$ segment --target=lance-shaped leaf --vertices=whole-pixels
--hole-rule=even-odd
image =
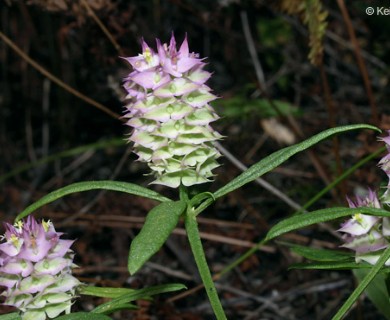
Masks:
[[[347,261],[333,262],[327,261],[325,262],[317,262],[301,263],[297,263],[290,266],[289,269],[300,269],[315,270],[313,269],[320,270],[341,270],[362,269],[369,269],[373,266],[367,263],[357,263],[353,261]]]
[[[45,205],[61,198],[67,195],[74,193],[87,191],[99,189],[115,191],[127,193],[144,197],[162,202],[171,200],[152,190],[143,187],[136,184],[124,182],[114,181],[88,181],[84,182],[75,183],[51,192],[29,206],[24,210],[16,217],[15,221],[18,221],[31,213],[41,207]]]
[[[326,249],[315,248],[303,246],[292,244],[287,244],[288,248],[289,246],[293,252],[309,260],[327,262],[332,262],[343,261],[354,258],[354,253],[350,252],[341,251]]]
[[[165,242],[177,224],[180,216],[186,208],[186,203],[183,201],[179,201],[175,202],[172,201],[168,202],[163,202],[151,210],[146,217],[144,225],[138,235],[134,239],[131,244],[128,260],[128,269],[131,275],[139,270],[143,265],[146,262],[158,251]]]
[[[352,130],[363,129],[369,129],[379,131],[379,129],[373,126],[364,124],[358,124],[354,125],[342,126],[329,129],[315,135],[310,138],[299,143],[282,149],[275,152],[253,165],[237,177],[221,188],[214,193],[214,197],[218,198],[254,180],[277,167],[294,155],[302,151],[335,134],[336,134]]]
[[[163,293],[171,292],[186,289],[186,287],[182,284],[168,284],[164,285],[161,285],[153,287],[136,290],[134,292],[125,294],[99,306],[91,311],[95,314],[109,314],[116,311],[120,310],[124,306],[130,302],[140,299],[144,299],[151,296]]]
[[[111,320],[113,319],[108,316],[103,314],[99,314],[83,312],[76,312],[78,313],[73,313],[56,318],[56,320]]]
[[[289,218],[285,219],[278,223],[270,229],[264,241],[268,241],[272,239],[285,233],[289,232],[306,227],[311,225],[336,219],[343,217],[350,216],[359,213],[376,216],[383,216],[390,217],[390,212],[382,209],[364,207],[354,208],[337,207],[331,208],[323,209],[303,214],[293,216]]]
[[[84,286],[79,288],[78,292],[82,295],[88,295],[97,297],[112,298],[116,298],[123,295],[127,293],[131,293],[135,291],[135,289],[124,288],[106,287],[105,287]]]

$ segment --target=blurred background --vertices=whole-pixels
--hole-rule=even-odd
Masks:
[[[121,57],[134,56],[141,52],[140,41],[142,37],[154,49],[156,37],[167,43],[173,31],[179,44],[187,33],[190,49],[207,59],[207,69],[214,73],[208,84],[219,98],[212,104],[222,118],[212,125],[226,138],[221,142],[223,157],[215,181],[203,189],[215,190],[239,174],[242,166],[250,166],[276,150],[300,141],[330,127],[359,123],[373,124],[384,130],[390,129],[389,87],[390,17],[366,13],[367,7],[383,6],[385,1],[336,1],[186,0],[59,0],[31,1],[1,0],[0,10],[0,219],[9,222],[29,204],[51,191],[75,182],[91,180],[118,180],[148,185],[152,180],[145,165],[137,162],[125,140],[129,130],[120,119],[124,110],[123,78],[132,70]],[[252,183],[220,200],[201,217],[200,226],[212,272],[220,271],[257,243],[275,222],[294,213],[341,174],[383,146],[372,131],[354,131],[322,143],[290,160],[264,177],[274,188]],[[136,288],[171,282],[183,282],[191,289],[200,283],[184,233],[183,226],[179,225],[162,250],[136,275],[129,277],[127,270],[127,254],[131,240],[138,232],[146,214],[156,203],[149,200],[111,192],[90,192],[66,197],[37,211],[35,216],[49,218],[70,239],[79,239],[75,244],[77,275],[83,282],[106,286],[124,286]],[[287,270],[290,264],[300,260],[281,243],[273,243],[252,256],[217,283],[230,319],[329,319],[356,285],[350,272]],[[163,295],[152,301],[140,302],[138,311],[116,314],[117,319],[213,319],[203,290],[181,296]],[[387,184],[385,175],[377,168],[378,154],[356,170],[345,180],[313,203],[309,210],[346,205],[345,196],[364,192],[367,186],[376,189]],[[336,224],[315,227],[285,236],[282,241],[334,249],[340,245]],[[382,319],[367,299],[362,299],[349,315],[350,319]],[[100,301],[82,297],[74,306],[75,310],[89,310]],[[152,188],[170,197],[177,197],[176,190],[153,185]]]

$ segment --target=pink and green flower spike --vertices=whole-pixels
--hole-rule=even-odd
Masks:
[[[58,233],[50,221],[38,222],[30,215],[25,221],[20,221],[14,225],[5,224],[5,232],[0,245],[0,285],[6,289],[0,294],[6,299],[2,304],[13,306],[20,310],[22,320],[44,320],[54,318],[64,312],[69,314],[76,288],[81,284],[72,274],[74,253],[70,248],[74,241],[60,239],[62,233]]]
[[[205,83],[212,75],[204,69],[205,64],[197,53],[190,53],[186,36],[178,51],[176,45],[175,37],[172,35],[169,45],[163,44],[157,39],[157,52],[150,48],[146,42],[142,40],[142,53],[137,56],[125,58],[134,69],[125,80],[124,86],[128,93],[125,117],[130,119],[126,122],[133,129],[129,139],[134,145],[134,151],[138,156],[138,160],[147,163],[155,178],[154,183],[176,188],[181,185],[189,186],[210,181],[213,176],[212,170],[219,166],[216,160],[220,155],[212,142],[222,138],[209,124],[219,118],[209,103],[217,98]]]

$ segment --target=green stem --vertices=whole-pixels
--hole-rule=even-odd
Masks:
[[[379,259],[374,266],[373,266],[354,291],[349,297],[343,305],[338,311],[332,319],[333,320],[341,320],[345,314],[351,307],[378,273],[385,263],[390,257],[390,247],[388,247],[382,254]]]
[[[294,213],[293,215],[301,214],[313,204],[318,201],[321,197],[336,186],[342,181],[352,174],[360,167],[372,159],[376,157],[382,153],[386,150],[386,147],[382,147],[377,150],[363,159],[347,170],[345,171],[332,182],[319,192],[307,202],[303,205],[301,209]]]
[[[222,320],[227,319],[218,296],[207,262],[205,256],[199,233],[198,225],[196,219],[194,212],[191,208],[188,208],[185,218],[185,225],[189,241],[197,266],[204,285],[210,302],[217,320]]]
[[[201,203],[201,205],[197,208],[195,209],[194,214],[196,216],[202,212],[210,205],[215,201],[215,198],[210,198]]]
[[[184,201],[184,202],[188,203],[189,198],[188,195],[188,191],[186,187],[184,185],[180,184],[179,189],[180,200]]]

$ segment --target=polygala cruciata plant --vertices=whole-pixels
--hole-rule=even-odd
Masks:
[[[154,179],[153,183],[179,189],[177,199],[170,199],[150,189],[129,182],[109,181],[93,181],[79,182],[51,192],[29,206],[16,217],[14,225],[5,224],[5,234],[0,245],[0,286],[6,287],[2,294],[5,298],[4,304],[15,306],[19,311],[0,319],[29,320],[43,320],[56,317],[64,312],[69,313],[74,297],[80,295],[91,295],[112,299],[89,312],[78,312],[60,316],[59,320],[106,320],[111,319],[108,315],[119,310],[136,308],[132,301],[163,293],[186,289],[182,284],[168,284],[136,290],[121,288],[99,288],[81,284],[72,274],[74,253],[69,249],[73,241],[60,239],[61,233],[56,232],[51,222],[37,222],[30,214],[41,207],[72,193],[100,189],[122,192],[152,199],[159,202],[147,215],[143,227],[131,243],[128,258],[128,271],[132,276],[161,248],[179,221],[183,218],[191,249],[216,319],[227,319],[206,261],[196,217],[217,199],[257,179],[299,153],[333,135],[353,130],[363,129],[380,130],[370,125],[358,124],[328,129],[304,141],[272,153],[214,192],[197,193],[193,186],[212,181],[214,176],[213,170],[219,166],[217,159],[221,156],[214,143],[223,137],[211,127],[211,123],[217,120],[218,116],[210,104],[217,97],[206,84],[212,73],[205,70],[206,63],[199,55],[190,51],[186,35],[178,50],[173,33],[168,45],[156,39],[156,51],[142,39],[142,53],[136,56],[124,58],[133,69],[123,82],[127,92],[125,118],[132,129],[128,139],[132,144],[139,161],[147,164]],[[350,208],[339,207],[319,210],[286,218],[271,228],[264,239],[254,248],[224,269],[221,274],[228,272],[256,251],[258,247],[282,234],[321,222],[352,216],[339,231],[346,233],[345,246],[356,251],[356,256],[348,256],[348,266],[343,259],[342,269],[348,268],[353,269],[368,265],[370,271],[333,319],[341,319],[367,286],[384,267],[390,256],[388,243],[390,214],[380,202],[375,192],[370,191],[367,197],[354,201],[349,200]],[[326,258],[332,268],[337,269],[339,261],[330,261],[328,252],[311,253],[310,248],[294,248],[304,255]],[[390,155],[386,155],[381,161],[382,168],[389,174]],[[383,203],[388,204],[388,190],[383,197]],[[390,137],[383,138],[389,147]],[[332,253],[331,258],[340,256]]]

